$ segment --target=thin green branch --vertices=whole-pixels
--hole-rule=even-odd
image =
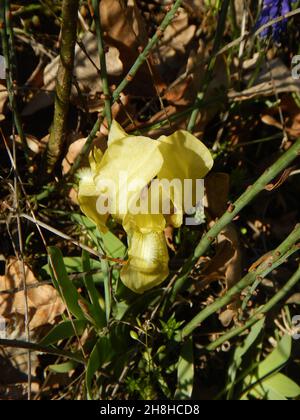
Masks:
[[[48,145],[47,156],[48,165],[47,172],[51,173],[61,153],[62,148],[66,138],[67,120],[69,111],[71,90],[72,86],[75,50],[77,30],[77,18],[78,14],[79,0],[63,0],[62,7],[62,22],[61,37],[60,60],[56,83],[56,89],[55,106],[53,127],[52,127]]]
[[[269,273],[273,271],[276,266],[276,263],[281,259],[283,255],[288,253],[291,248],[300,240],[300,225],[297,225],[293,231],[283,243],[274,251],[270,255],[255,271],[250,272],[232,288],[223,297],[218,299],[195,316],[182,330],[178,332],[177,339],[182,340],[191,334],[195,329],[199,327],[204,320],[231,302],[234,297],[239,294],[247,287],[254,283],[258,279],[266,277]]]
[[[209,85],[215,65],[217,58],[217,54],[220,47],[223,39],[223,35],[226,24],[226,20],[229,7],[230,3],[230,0],[223,0],[215,36],[213,48],[207,69],[205,73],[204,78],[202,85],[201,92],[198,93],[195,103],[195,108],[192,113],[188,125],[187,130],[191,132],[194,130],[199,112],[199,108],[203,101]]]
[[[126,76],[114,92],[112,96],[112,104],[119,100],[120,95],[132,80],[133,80],[141,66],[142,66],[153,49],[162,37],[164,32],[169,25],[172,21],[181,5],[183,0],[176,0],[176,1],[171,9],[166,15],[161,24],[154,35],[145,48],[140,54],[138,58]],[[96,122],[80,154],[77,158],[72,167],[68,175],[69,176],[73,176],[79,167],[83,158],[87,155],[94,140],[101,126],[104,116],[104,111]]]
[[[108,124],[108,128],[110,128],[112,121],[111,100],[111,96],[109,86],[107,70],[105,52],[105,46],[103,40],[103,33],[101,24],[100,7],[100,0],[92,0],[92,4],[94,11],[94,18],[96,29],[98,48],[100,63],[100,70],[102,82],[102,87],[104,96],[105,110],[105,114]]]
[[[248,306],[248,304],[252,297],[255,291],[259,286],[261,283],[263,279],[259,278],[253,283],[242,304],[241,311],[242,315]],[[274,267],[274,269],[275,269],[284,263],[288,260],[290,256],[299,251],[299,247],[300,246],[296,245],[288,251],[288,253],[282,256],[277,262]],[[243,317],[243,315],[240,316]]]
[[[241,327],[233,328],[232,330],[225,334],[217,340],[206,347],[207,351],[212,351],[216,349],[226,342],[237,336],[241,334],[245,331],[250,328],[263,316],[264,316],[275,306],[283,299],[284,299],[289,292],[295,287],[300,280],[300,265],[298,269],[295,273],[282,289],[275,294],[266,304],[256,311],[254,315]]]
[[[2,48],[6,66],[6,79],[8,95],[10,106],[13,116],[14,123],[18,134],[22,143],[26,157],[28,159],[28,148],[22,125],[17,107],[13,81],[14,80],[13,69],[13,52],[9,45],[9,39],[13,46],[13,32],[10,26],[11,22],[10,17],[10,11],[9,0],[0,0],[0,27],[2,43]]]
[[[231,204],[226,212],[207,233],[203,237],[198,245],[195,249],[194,253],[185,264],[173,288],[171,299],[174,300],[178,292],[183,289],[187,281],[189,275],[193,267],[209,248],[216,238],[228,224],[232,222],[239,214],[259,193],[263,191],[268,184],[273,180],[285,169],[293,162],[296,157],[300,155],[300,137],[292,147],[281,156],[272,166],[267,169],[259,179],[242,194],[235,203]]]

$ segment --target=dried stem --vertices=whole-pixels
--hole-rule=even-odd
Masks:
[[[11,28],[9,0],[0,0],[0,28],[2,43],[2,48],[6,66],[6,76],[7,88],[10,106],[13,114],[13,118],[16,129],[19,136],[23,145],[24,151],[27,159],[28,157],[28,148],[22,125],[18,111],[17,106],[13,82],[14,78],[13,71],[13,49],[9,45],[9,39],[12,45],[13,43],[13,32]]]

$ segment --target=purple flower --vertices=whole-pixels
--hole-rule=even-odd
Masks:
[[[286,14],[291,11],[292,4],[298,0],[263,0],[263,8],[256,25],[256,29],[257,29],[266,24],[272,20],[285,15]],[[271,35],[276,42],[279,42],[282,34],[287,28],[287,19],[285,19],[262,31],[260,35],[264,38]]]

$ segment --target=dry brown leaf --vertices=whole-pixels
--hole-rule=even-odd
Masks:
[[[300,293],[296,293],[294,294],[287,299],[286,304],[295,304],[300,305]]]
[[[203,280],[198,287],[201,289],[217,279],[221,280],[225,278],[226,290],[230,289],[241,279],[242,269],[242,252],[240,246],[238,232],[233,222],[224,228],[217,238],[216,254],[205,267],[202,273]],[[216,219],[220,218],[226,210],[227,206],[230,185],[229,184],[229,175],[222,173],[213,173],[206,178],[206,183],[207,206],[210,219],[210,228],[214,225]],[[225,327],[229,325],[236,311],[238,296],[236,301],[231,304],[225,312],[221,313],[220,320]]]
[[[203,16],[204,8],[204,4],[203,0],[184,0],[183,3],[183,4],[187,10],[192,12],[194,15],[202,18]]]
[[[263,123],[277,128],[282,131],[286,131],[288,135],[292,138],[298,138],[300,135],[300,110],[298,106],[293,98],[290,94],[286,94],[281,97],[280,105],[283,113],[284,119],[284,128],[281,122],[276,119],[278,116],[278,105],[268,110],[261,118]]]
[[[237,101],[246,100],[261,96],[268,96],[272,95],[276,92],[277,94],[289,92],[300,92],[300,81],[293,78],[290,71],[280,58],[276,58],[267,62],[263,62],[261,69],[253,86],[240,92],[232,90],[228,93],[229,98]],[[246,71],[244,82],[247,84],[251,79],[256,68],[258,59],[258,55],[255,55],[251,60],[247,60],[243,63],[243,67]]]
[[[35,136],[28,134],[26,134],[26,140],[28,148],[32,153],[32,155],[35,155],[41,153],[45,150],[47,142],[47,141],[44,137],[40,142]],[[16,135],[15,137],[16,143],[22,145],[22,141],[19,135]]]
[[[276,181],[268,185],[264,188],[268,191],[272,191],[279,188],[280,187],[285,183],[295,168],[296,167],[291,167],[284,170],[284,171]]]
[[[0,122],[5,119],[4,111],[6,103],[7,103],[8,99],[8,94],[6,86],[4,84],[0,83]]]
[[[31,330],[48,324],[52,324],[57,316],[61,315],[65,311],[65,306],[55,289],[49,285],[41,286],[29,289],[27,293],[28,299],[29,317],[30,321],[29,326]],[[10,321],[17,323],[23,320],[26,312],[25,305],[24,290],[13,294],[9,293],[0,295],[0,316]],[[4,291],[23,287],[23,274],[22,263],[15,258],[10,258],[7,263],[6,274],[0,277],[0,291]],[[38,283],[33,273],[27,265],[25,265],[25,275],[26,283],[28,286]]]
[[[102,84],[98,70],[100,66],[96,36],[88,31],[83,37],[81,41],[83,50],[78,44],[75,49],[74,70],[74,76],[83,95],[86,99],[87,106],[91,112],[102,110],[103,102],[100,97],[102,90]],[[54,94],[56,79],[59,63],[59,57],[57,57],[44,68],[44,82],[43,91],[36,95],[27,105],[24,109],[22,114],[27,117],[38,111],[51,105],[54,100]],[[107,73],[112,78],[120,76],[123,72],[123,65],[119,57],[119,53],[118,49],[114,47],[110,47],[106,55]],[[72,100],[76,102],[78,94],[76,87],[72,87]],[[78,104],[81,104],[78,98]]]
[[[137,7],[134,0],[124,1],[126,0],[102,0],[100,3],[100,13],[103,30],[105,34],[104,38],[106,43],[110,46],[117,48],[120,54],[120,59],[124,67],[124,72],[123,76],[128,73],[138,57],[140,53],[140,49],[143,49],[148,43],[148,36],[144,20]],[[137,96],[151,96],[156,94],[153,84],[153,80],[148,67],[145,63],[139,70],[138,74],[129,85],[126,91]],[[152,70],[156,76],[155,66],[153,66]]]
[[[77,140],[73,143],[70,146],[68,150],[67,154],[62,163],[62,172],[64,175],[68,173],[76,159],[82,150],[87,140],[87,138],[84,138]]]
[[[178,60],[178,56],[186,54],[186,49],[189,44],[195,35],[196,29],[196,25],[190,25],[188,13],[184,9],[180,8],[178,14],[167,28],[165,31],[159,47],[159,55],[162,65],[163,65],[162,72],[166,71],[166,64],[168,68],[177,68],[180,64],[180,60]]]
[[[81,138],[75,140],[69,147],[68,151],[62,163],[62,172],[64,175],[68,173],[74,163],[81,152],[88,138]],[[107,147],[107,142],[105,137],[100,132],[95,140],[94,139],[93,145],[100,148],[104,153]],[[81,167],[88,166],[88,159],[86,156],[81,163]]]

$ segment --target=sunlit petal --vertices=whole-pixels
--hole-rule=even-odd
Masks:
[[[106,222],[109,216],[108,214],[104,215],[99,214],[97,208],[97,204],[98,196],[94,182],[93,172],[88,169],[84,169],[79,172],[80,182],[79,184],[78,199],[82,212],[97,225],[98,229],[103,232],[107,232]]]
[[[159,149],[159,143],[147,137],[126,137],[120,140],[115,140],[108,148],[102,160],[95,179],[95,183],[99,194],[106,194],[110,199],[112,206],[111,214],[120,220],[129,212],[132,204],[136,202],[144,187],[146,187],[157,174],[160,170],[163,164],[163,159]]]
[[[136,293],[142,293],[162,283],[167,277],[169,273],[168,264],[169,259],[167,247],[163,232],[142,233],[138,231],[134,231],[130,237],[129,259],[127,265],[122,268],[121,275],[121,279],[127,287]]]
[[[108,138],[108,146],[110,146],[116,141],[121,139],[125,137],[130,137],[116,120],[113,120],[110,130]]]
[[[177,227],[182,226],[184,210],[183,206],[184,200],[184,193],[189,193],[191,196],[191,205],[196,206],[196,180],[203,179],[213,166],[213,159],[210,152],[206,146],[194,136],[188,132],[182,130],[176,132],[169,137],[163,136],[159,139],[161,153],[164,157],[164,164],[158,174],[159,180],[167,180],[172,183],[173,187],[170,191],[170,197],[174,206],[174,213],[168,218],[168,222]],[[184,184],[184,180],[191,180],[190,188]],[[180,181],[178,185],[176,179]]]

